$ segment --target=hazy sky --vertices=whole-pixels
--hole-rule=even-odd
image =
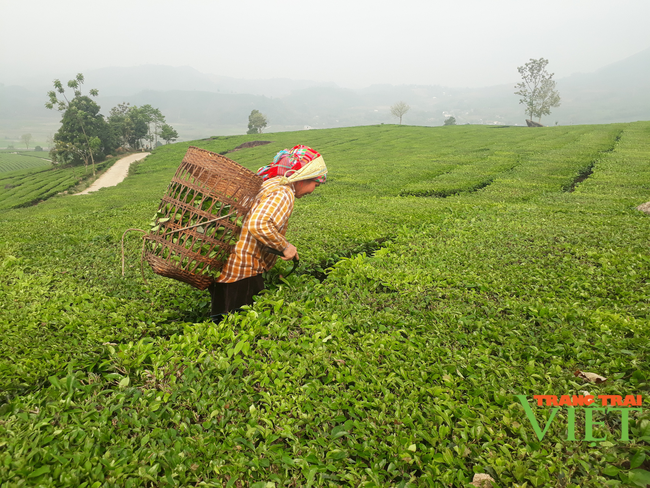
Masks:
[[[331,81],[345,87],[361,87],[376,83],[475,86],[510,83],[519,79],[516,68],[532,58],[546,57],[556,79],[578,72],[590,72],[650,47],[650,0],[639,0],[219,0],[0,0],[0,83],[18,83],[26,75],[45,75],[50,78],[101,67],[152,64],[195,67],[199,71],[240,78],[283,78]]]

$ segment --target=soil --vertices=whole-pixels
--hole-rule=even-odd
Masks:
[[[274,141],[250,141],[242,144],[238,146],[230,151],[228,152],[234,152],[239,150],[242,149],[260,146],[272,143]]]
[[[115,186],[124,180],[127,176],[130,164],[144,158],[151,153],[138,153],[130,155],[120,159],[91,185],[90,187],[75,195],[82,195],[102,189],[100,188]]]
[[[650,202],[647,202],[637,207],[637,210],[650,214]]]

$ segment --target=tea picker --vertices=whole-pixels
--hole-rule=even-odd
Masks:
[[[293,207],[295,198],[300,198],[310,193],[326,180],[327,168],[321,155],[310,147],[300,145],[288,150],[280,151],[275,157],[273,163],[260,169],[257,173],[264,181],[254,203],[243,224],[240,238],[223,269],[221,274],[210,287],[212,302],[212,316],[217,320],[228,312],[253,303],[253,296],[265,288],[262,273],[271,269],[275,263],[278,253],[285,260],[294,260],[294,270],[297,265],[298,257],[297,249],[284,238]],[[268,248],[276,251],[269,252]]]
[[[317,186],[325,182],[327,169],[321,155],[310,147],[301,145],[278,152],[271,164],[262,168],[255,174],[224,156],[194,147],[190,147],[163,197],[149,232],[143,238],[143,257],[157,274],[185,282],[201,290],[210,289],[213,319],[218,320],[227,313],[253,303],[253,296],[265,288],[262,273],[272,268],[279,254],[285,260],[294,260],[293,273],[298,263],[297,249],[284,238],[295,199],[311,193]]]

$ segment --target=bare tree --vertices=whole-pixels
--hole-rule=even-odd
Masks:
[[[21,136],[21,140],[25,145],[27,149],[29,149],[29,145],[31,141],[32,137],[32,135],[30,134],[24,134],[22,135]]]
[[[390,109],[392,115],[399,118],[399,124],[401,125],[402,121],[402,117],[407,113],[410,108],[405,102],[401,101],[400,101],[391,106]]]
[[[524,65],[517,68],[523,80],[514,87],[519,90],[514,93],[521,96],[519,103],[526,105],[526,111],[531,121],[534,116],[539,118],[540,123],[542,115],[549,115],[551,107],[558,107],[560,104],[560,97],[559,92],[555,89],[556,83],[552,78],[555,73],[549,73],[545,70],[549,60],[542,58],[536,60],[531,58],[529,62]]]

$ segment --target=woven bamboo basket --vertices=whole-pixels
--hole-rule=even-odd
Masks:
[[[152,228],[144,238],[144,259],[149,263],[156,274],[182,281],[203,290],[215,281],[238,240],[244,218],[252,206],[263,181],[261,177],[223,156],[200,148],[190,147],[162,199]]]

